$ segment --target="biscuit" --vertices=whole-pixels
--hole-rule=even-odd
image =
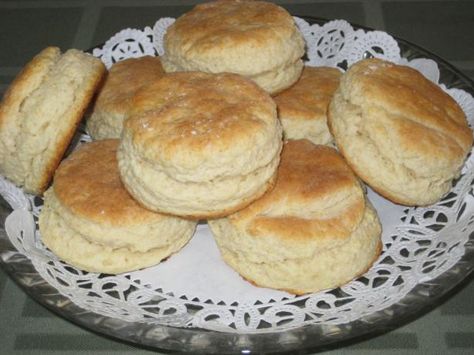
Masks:
[[[333,138],[329,131],[327,124],[327,109],[333,95],[339,84],[340,77],[342,74],[338,69],[327,67],[312,67],[306,66],[303,70],[301,77],[293,86],[274,97],[278,111],[278,115],[283,127],[283,134],[285,139],[307,139],[316,144],[328,145],[333,143]]]
[[[164,55],[161,61],[166,72],[185,71],[199,71],[213,73],[229,72],[239,74],[251,79],[271,94],[275,94],[292,85],[300,76],[303,66],[302,56],[305,50],[305,42],[292,17],[285,9],[272,3],[257,1],[216,1],[198,5],[193,9],[177,19],[168,29],[164,38]]]
[[[49,46],[31,60],[19,74],[8,89],[0,106],[0,173],[29,193],[40,194],[46,189],[64,153],[67,148],[88,105],[105,72],[105,68],[100,60],[88,54],[72,49],[61,55],[59,48]]]
[[[445,92],[414,69],[377,59],[368,59],[354,64],[344,75],[330,105],[328,123],[339,149],[358,176],[380,194],[396,203],[407,205],[427,205],[437,202],[451,189],[453,180],[459,176],[464,162],[473,142],[472,132],[467,123],[465,115],[459,105]]]
[[[134,97],[131,116],[125,123],[118,155],[120,173],[125,186],[134,198],[146,207],[155,211],[193,218],[204,218],[224,215],[243,207],[263,194],[273,183],[279,161],[282,139],[281,126],[277,117],[276,105],[268,94],[250,80],[235,74],[212,74],[196,72],[169,73],[158,81],[143,88]]]
[[[154,265],[177,251],[186,244],[193,234],[196,223],[182,219],[152,212],[141,207],[125,190],[119,176],[116,157],[118,140],[101,140],[83,145],[62,162],[55,175],[53,185],[45,192],[44,203],[39,219],[39,228],[43,243],[61,259],[82,270],[114,274],[130,271]]]
[[[120,138],[123,122],[127,118],[129,114],[131,98],[138,90],[149,82],[159,79],[164,73],[159,57],[143,56],[145,57],[131,58],[115,63],[110,69],[94,104],[92,112],[87,120],[87,131],[93,139]]]
[[[224,260],[246,279],[259,286],[285,290],[298,295],[339,286],[362,274],[370,268],[381,252],[381,226],[375,211],[365,196],[359,181],[340,155],[331,147],[313,144],[307,140],[290,140],[284,144],[275,188],[244,209],[224,218],[208,221]]]

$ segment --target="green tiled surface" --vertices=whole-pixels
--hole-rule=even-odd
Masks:
[[[22,9],[0,8],[0,25],[1,23],[0,47],[9,50],[0,50],[0,65],[13,67],[18,66],[22,66],[33,56],[46,46],[51,45],[55,45],[65,49],[69,48],[73,45],[73,41],[83,10],[82,8],[66,8],[44,9],[38,8],[30,9],[26,8]]]
[[[343,18],[353,23],[364,25],[366,24],[363,4],[358,2],[339,2],[336,4],[329,2],[321,2],[309,4],[305,3],[298,3],[284,2],[280,4],[293,14],[304,16],[311,15],[317,17],[328,19]]]
[[[22,309],[21,316],[27,318],[42,318],[55,317],[55,315],[44,307],[40,306],[31,298],[27,297],[25,300],[24,304]]]
[[[7,275],[3,272],[0,272],[0,304],[1,304],[3,293],[4,287],[7,279]]]
[[[4,90],[22,65],[45,45],[54,44],[64,48],[75,47],[84,49],[104,41],[122,28],[152,26],[157,18],[167,16],[176,16],[200,1],[144,0],[46,0],[28,1],[0,0],[0,46],[6,50],[0,51],[0,94]],[[341,18],[387,31],[423,46],[450,60],[474,80],[474,1],[442,1],[339,0],[329,1],[306,0],[282,1],[278,2],[295,14],[327,18]],[[55,315],[29,298],[0,269],[0,354],[150,354],[154,352],[98,335],[75,325]],[[429,312],[394,330],[377,336],[370,336],[346,342],[323,349],[325,354],[474,354],[474,283],[471,277]],[[320,350],[311,348],[307,353],[313,353]]]
[[[469,77],[470,79],[474,81],[474,69],[472,70],[465,70],[467,69],[463,70],[463,73]]]
[[[15,75],[0,75],[0,84],[8,84],[14,79]]]
[[[395,2],[383,2],[382,7],[387,31],[403,38],[410,38],[413,42],[430,49],[430,50],[447,59],[454,60],[472,60],[474,57],[474,1],[429,1]]]
[[[446,333],[445,338],[447,344],[450,349],[469,349],[471,350],[471,352],[474,347],[474,331],[470,331],[472,332],[466,332]]]
[[[111,33],[115,33],[124,28],[142,28],[146,26],[153,26],[157,18],[166,17],[176,17],[180,14],[192,8],[192,6],[164,6],[159,8],[153,7],[106,7],[102,9],[100,18],[94,38],[95,43],[101,43],[108,39]]]
[[[463,291],[456,295],[455,299],[449,299],[440,307],[441,313],[444,316],[456,315],[463,316],[470,316],[474,318],[474,304],[473,300],[474,292],[474,282],[470,282],[474,279],[472,274],[460,287],[464,287]]]
[[[15,339],[14,350],[30,350],[38,352],[46,351],[63,352],[68,351],[72,348],[77,348],[86,353],[96,351],[127,351],[125,350],[132,351],[136,349],[132,346],[123,344],[118,342],[111,342],[110,340],[98,335],[86,333],[80,334],[51,334],[39,332],[35,332],[31,333],[23,333],[18,335]]]
[[[361,350],[367,349],[368,350],[379,350],[391,348],[396,348],[400,350],[417,349],[419,345],[418,340],[416,334],[412,333],[401,332],[395,333],[394,331],[383,336],[373,338],[371,341],[366,341],[355,344],[350,348]]]

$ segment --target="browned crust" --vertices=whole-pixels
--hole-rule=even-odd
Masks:
[[[256,132],[265,131],[269,122],[276,120],[276,107],[270,96],[253,82],[239,75],[227,73],[213,74],[198,72],[179,72],[165,75],[160,79],[142,88],[133,98],[133,105],[130,118],[124,123],[124,129],[131,132],[137,150],[149,159],[154,161],[156,155],[169,157],[176,156],[177,152],[192,154],[198,161],[205,156],[222,155],[221,151],[226,151],[239,140],[241,144],[254,144]]]
[[[375,108],[379,110],[380,120],[384,119],[386,124],[391,124],[387,130],[391,137],[382,131],[371,131],[372,135],[379,134],[388,141],[395,139],[394,149],[403,151],[405,155],[417,155],[425,163],[424,168],[438,166],[439,159],[443,161],[447,169],[454,174],[464,160],[472,145],[473,137],[464,113],[455,100],[416,70],[408,67],[377,59],[368,59],[356,63],[345,73],[338,90],[344,98],[364,112]],[[431,201],[421,201],[415,196],[411,197],[391,192],[382,186],[363,168],[358,165],[338,138],[333,125],[334,118],[328,109],[328,127],[335,140],[339,150],[356,174],[364,181],[370,185],[373,190],[394,203],[405,205],[427,206],[439,200],[435,195]],[[403,166],[404,160],[392,162]],[[414,166],[408,166],[410,170]]]
[[[283,8],[273,3],[261,1],[214,1],[198,5],[177,19],[175,23],[168,29],[164,39],[165,50],[173,55],[178,54],[191,60],[195,57],[213,59],[225,53],[240,53],[248,59],[252,54],[256,55],[263,51],[273,50],[281,46],[283,42],[290,40],[295,31],[294,21],[290,14]],[[280,53],[280,57],[287,57],[293,53]]]
[[[55,194],[63,207],[68,209],[75,215],[97,223],[115,225],[130,225],[140,223],[155,222],[163,218],[160,214],[148,210],[139,205],[130,195],[123,185],[120,178],[116,156],[119,139],[107,139],[84,144],[76,150],[66,159],[60,165],[56,172],[53,185]]]
[[[455,155],[459,152],[465,152],[471,147],[473,140],[472,130],[468,126],[465,114],[455,100],[438,86],[426,78],[419,72],[412,68],[377,59],[368,59],[359,62],[352,66],[344,76],[341,87],[346,95],[351,95],[351,103],[365,107],[367,105],[381,108],[393,117],[393,127],[397,130],[396,134],[401,144],[407,148],[428,156],[432,155],[442,139],[442,145],[453,145],[445,154],[451,154]]]
[[[116,113],[114,112],[128,113],[133,95],[142,87],[148,83],[157,80],[165,74],[159,57],[144,56],[137,58],[130,58],[116,63],[111,67],[97,96],[94,108],[102,111]]]
[[[327,67],[313,67],[305,66],[299,80],[292,86],[274,97],[277,106],[280,119],[292,119],[311,120],[326,119],[327,107],[333,95],[339,84],[339,80],[342,74],[338,69]]]
[[[334,238],[347,239],[362,219],[365,206],[364,194],[357,178],[341,156],[332,148],[325,146],[312,144],[309,140],[289,140],[284,144],[275,187],[268,193],[247,207],[229,217],[233,223],[244,220],[250,221],[246,231],[254,236],[265,235],[276,235],[280,238],[291,240],[300,240],[308,238],[326,238],[329,234]],[[291,213],[286,215],[281,211],[275,216],[270,211],[276,206],[290,204],[298,203],[303,211],[309,208],[316,208],[321,216],[326,213],[325,208],[331,207],[338,209],[338,214],[312,219],[307,216],[303,217]],[[331,206],[332,200],[338,206]],[[337,195],[338,200],[334,201]]]

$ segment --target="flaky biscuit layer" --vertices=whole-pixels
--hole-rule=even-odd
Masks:
[[[35,194],[40,194],[45,190],[74,134],[76,129],[102,78],[105,71],[104,66],[100,60],[90,55],[74,49],[69,50],[62,56],[58,48],[49,47],[37,55],[16,78],[5,95],[0,108],[0,172],[16,184],[24,187],[25,191]]]
[[[181,248],[192,237],[196,222],[152,212],[139,205],[124,188],[119,176],[116,155],[118,140],[101,140],[82,145],[63,161],[56,172],[53,185],[44,194],[44,204],[39,219],[39,227],[43,242],[59,257],[75,266],[88,271],[111,273],[124,272],[156,264]]]
[[[286,90],[274,97],[278,110],[278,115],[283,127],[283,131],[285,139],[307,139],[316,144],[322,144],[326,145],[333,144],[333,139],[331,134],[327,125],[327,114],[328,106],[334,93],[338,87],[340,78],[342,74],[339,69],[327,67],[312,67],[306,66],[301,76],[295,84]]]
[[[376,59],[371,59],[356,63],[345,73],[329,107],[329,126],[338,147],[358,176],[379,193],[397,203],[409,205],[428,205],[436,202],[451,189],[453,179],[459,176],[464,161],[471,148],[473,137],[462,109],[447,93],[413,69]]]
[[[284,146],[275,187],[261,198],[243,209],[227,217],[208,221],[225,261],[245,278],[260,286],[282,289],[298,294],[317,291],[322,289],[339,286],[367,270],[380,253],[381,245],[380,239],[381,227],[375,211],[365,198],[363,190],[358,180],[339,154],[330,147],[314,145],[306,140],[287,141]]]
[[[278,165],[282,141],[281,125],[277,117],[275,104],[269,95],[250,80],[234,74],[212,74],[196,72],[169,73],[158,81],[144,88],[135,96],[132,114],[125,124],[118,155],[120,173],[126,187],[135,198],[148,208],[158,211],[184,216],[209,217],[231,212],[257,198],[270,187]]]
[[[120,138],[124,121],[129,115],[131,107],[131,101],[136,92],[148,83],[159,79],[164,73],[159,57],[144,56],[137,58],[130,58],[116,63],[110,68],[105,81],[101,87],[91,113],[87,119],[87,130],[93,139],[97,139]]]
[[[182,16],[170,27],[165,35],[164,42],[165,53],[163,57],[163,66],[167,72],[180,71],[200,71],[212,73],[232,72],[252,79],[269,93],[274,94],[292,85],[300,75],[303,64],[301,58],[303,56],[305,43],[290,14],[281,7],[271,3],[258,1],[218,1],[198,5],[192,10]]]

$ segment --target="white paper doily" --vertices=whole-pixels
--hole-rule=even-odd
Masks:
[[[464,246],[474,229],[474,196],[472,190],[474,173],[472,153],[463,170],[463,174],[449,195],[436,205],[425,208],[408,208],[392,204],[369,190],[369,197],[377,210],[383,225],[383,253],[373,267],[362,277],[338,289],[297,297],[283,292],[255,287],[246,282],[222,261],[211,234],[206,224],[199,225],[191,242],[180,252],[159,265],[140,271],[114,276],[83,272],[61,262],[42,245],[36,226],[36,218],[41,208],[41,199],[27,195],[0,176],[0,193],[14,210],[6,219],[5,228],[8,236],[19,252],[29,258],[40,276],[66,297],[84,309],[119,320],[185,327],[193,327],[224,332],[253,333],[276,332],[312,324],[343,324],[388,307],[398,302],[417,285],[439,276],[458,262],[464,253]],[[303,19],[295,18],[307,42],[307,64],[314,66],[336,66],[342,68],[368,56],[380,57],[416,68],[437,84],[440,76],[437,63],[430,59],[417,59],[410,61],[400,57],[400,49],[396,41],[385,32],[354,30],[350,24],[341,20],[330,21],[324,25],[310,25]],[[129,57],[163,54],[162,40],[167,28],[175,19],[164,18],[157,21],[154,27],[142,30],[126,29],[116,34],[101,47],[93,50],[94,55],[101,58],[108,67],[115,62]],[[474,121],[474,100],[470,94],[458,89],[449,89],[441,84],[442,88],[455,98],[464,110],[471,125]],[[83,134],[82,141],[90,139]]]

